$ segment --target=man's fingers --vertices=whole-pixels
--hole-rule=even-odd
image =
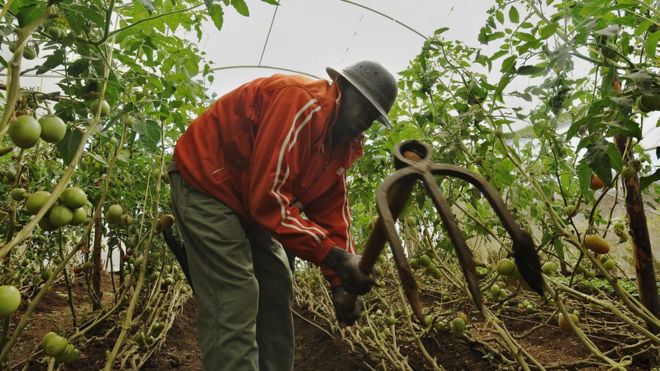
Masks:
[[[363,308],[363,303],[362,299],[354,295],[348,293],[340,287],[333,289],[333,302],[335,309],[337,319],[339,323],[347,325],[353,325],[359,318]]]

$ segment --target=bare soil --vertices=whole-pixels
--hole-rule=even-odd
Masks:
[[[382,369],[380,355],[353,352],[341,341],[313,322],[312,315],[303,308],[295,308],[294,320],[296,345],[295,370],[306,371],[365,370]],[[515,313],[504,313],[501,317],[505,325],[520,344],[543,365],[568,364],[574,362],[575,368],[585,367],[580,362],[589,356],[589,350],[570,333],[561,332],[554,323],[543,324],[544,318],[517,318]],[[196,321],[197,309],[194,297],[183,306],[159,351],[150,358],[142,369],[147,370],[202,370],[201,354],[197,338]],[[446,370],[488,370],[501,368],[504,364],[501,355],[477,341],[472,341],[467,338],[453,336],[447,331],[438,331],[431,336],[426,336],[422,340],[426,349]],[[11,369],[21,370],[26,364],[20,360],[28,359],[46,332],[71,329],[71,313],[65,289],[59,284],[45,296],[17,344],[13,349],[10,363]],[[69,370],[98,370],[103,368],[106,351],[112,350],[118,331],[112,331],[113,322],[108,321],[87,334],[86,344],[79,344],[81,355],[78,361],[60,369]],[[92,315],[84,280],[79,277],[73,285],[77,311],[81,322]],[[401,353],[407,355],[410,365],[416,370],[430,369],[416,344],[401,342],[399,346]],[[476,339],[487,343],[492,333],[480,330],[486,325],[480,322],[477,314],[472,312],[467,331]],[[601,350],[606,351],[616,345],[618,340],[614,335],[610,338],[592,339]],[[43,356],[38,355],[28,363],[27,370],[47,370]],[[628,370],[647,370],[653,368],[644,357],[637,358]],[[110,275],[104,275],[104,302],[108,305],[112,300]],[[19,311],[26,310],[24,304]],[[469,308],[464,309],[470,316]]]
[[[294,315],[295,341],[296,345],[295,362],[295,370],[302,371],[311,371],[326,370],[330,371],[349,370],[370,370],[366,365],[367,360],[359,354],[351,354],[350,350],[337,339],[333,338],[324,331],[299,315]],[[202,370],[201,354],[197,338],[196,320],[197,310],[195,299],[191,299],[184,305],[184,309],[169,332],[160,353],[155,355],[145,366],[143,370]],[[298,308],[295,313],[300,313]]]

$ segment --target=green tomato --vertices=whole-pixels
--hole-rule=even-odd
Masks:
[[[132,216],[128,214],[123,214],[120,218],[120,223],[123,225],[130,225],[132,224],[134,220],[133,216]]]
[[[124,118],[124,123],[127,127],[131,127],[132,128],[133,126],[137,121],[134,117],[130,115],[126,115]]]
[[[543,264],[542,269],[543,273],[545,273],[546,275],[550,275],[555,274],[558,268],[557,264],[554,262],[547,262]]]
[[[621,176],[625,179],[628,180],[633,178],[637,173],[635,169],[633,167],[629,166],[625,166],[622,170],[621,172]]]
[[[577,206],[573,205],[568,205],[565,209],[565,214],[569,217],[573,217],[577,214],[579,210]]]
[[[15,201],[21,201],[24,199],[25,199],[27,192],[24,188],[15,188],[11,190],[10,194],[11,198]]]
[[[41,271],[40,276],[42,281],[47,281],[52,276],[52,272],[48,269],[46,269]]]
[[[604,268],[608,270],[613,270],[616,268],[617,264],[615,260],[613,259],[609,259],[602,263]]]
[[[26,46],[23,51],[23,57],[28,60],[34,60],[37,56],[38,55],[36,49],[32,47],[28,46]]]
[[[120,222],[121,216],[123,215],[123,211],[122,207],[118,204],[113,204],[107,209],[106,216],[105,214],[107,221],[111,224],[115,224],[119,222]]]
[[[73,210],[73,215],[72,219],[69,224],[74,225],[78,225],[82,224],[86,221],[87,221],[88,216],[87,215],[87,211],[84,207],[80,207]]]
[[[492,296],[497,298],[497,297],[499,294],[500,289],[499,285],[495,284],[493,284],[490,289],[490,292]]]
[[[66,133],[66,126],[63,120],[56,116],[52,115],[42,117],[39,121],[41,128],[41,132],[40,137],[45,141],[51,143],[57,143],[61,141],[64,137]]]
[[[71,209],[76,209],[86,205],[88,201],[86,193],[82,189],[78,187],[69,187],[63,191],[60,197],[61,202]]]
[[[660,110],[660,95],[642,95],[639,99],[638,104],[638,108],[643,112],[647,112],[656,111]]]
[[[15,286],[5,285],[0,287],[0,318],[6,318],[16,311],[20,305],[21,299],[21,295],[19,290]]]
[[[46,191],[37,191],[27,196],[27,198],[25,202],[25,206],[28,213],[33,215],[37,214],[42,207],[50,196],[51,194]]]
[[[514,262],[507,258],[502,258],[497,264],[497,268],[496,268],[499,274],[504,276],[508,276],[512,275],[515,271],[516,267]]]
[[[462,336],[465,330],[465,323],[464,319],[460,317],[456,317],[451,321],[450,326],[451,333],[455,336]]]
[[[68,207],[61,205],[57,205],[52,208],[49,213],[48,218],[52,225],[56,227],[60,227],[65,225],[71,222],[73,218],[73,213]]]
[[[63,32],[60,28],[53,26],[52,26],[47,29],[47,31],[48,35],[52,36],[50,37],[56,40],[60,39],[62,36]]]
[[[110,113],[111,109],[109,104],[106,100],[102,100],[96,99],[90,104],[90,109],[93,115],[94,114],[95,115],[99,110],[100,108],[100,117],[102,117],[106,116]]]
[[[14,144],[23,149],[32,148],[38,141],[41,134],[41,126],[35,118],[27,115],[23,115],[16,118],[9,127],[9,134]]]
[[[68,344],[68,340],[56,334],[52,333],[49,333],[44,336],[42,344],[46,355],[53,357],[57,357],[64,352]]]

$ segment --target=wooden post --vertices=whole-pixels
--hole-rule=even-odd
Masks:
[[[95,219],[94,230],[94,242],[92,252],[92,260],[93,266],[91,278],[92,284],[92,298],[93,310],[101,309],[101,300],[103,293],[101,289],[101,248],[102,232],[101,217]]]
[[[636,272],[637,283],[641,302],[655,317],[659,317],[660,305],[653,263],[653,254],[640,186],[639,178],[637,174],[629,179],[621,179],[626,192],[625,204],[630,225],[630,233],[632,240],[633,259]],[[626,145],[628,138],[617,134],[614,139],[623,159],[633,159],[633,153],[630,147],[626,151]],[[647,325],[652,332],[658,332],[657,328],[648,322]]]

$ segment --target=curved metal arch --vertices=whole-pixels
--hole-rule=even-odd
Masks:
[[[369,7],[352,1],[346,0],[339,0],[351,5],[359,7],[374,13],[383,17],[398,24],[412,32],[413,32],[425,40],[429,38],[418,31],[396,19],[386,14]]]
[[[210,69],[213,71],[217,71],[233,69],[266,69],[283,71],[290,72],[303,75],[317,79],[322,79],[322,78],[313,74],[302,71],[287,68],[283,67],[262,65],[233,65],[229,66],[223,66]]]

